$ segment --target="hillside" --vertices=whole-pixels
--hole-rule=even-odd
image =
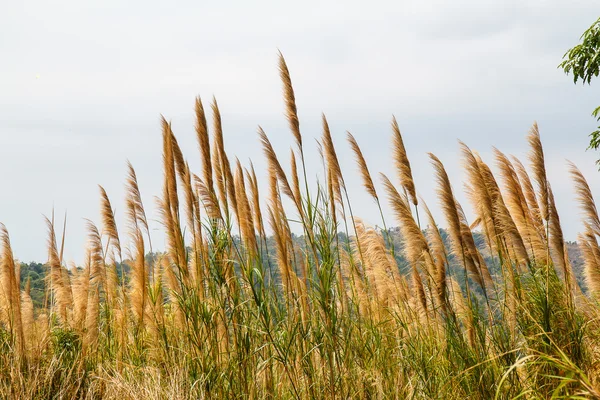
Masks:
[[[31,296],[35,307],[42,307],[45,303],[45,291],[46,285],[45,280],[47,271],[47,267],[43,264],[38,262],[31,262],[29,263],[21,263],[21,286],[24,290],[28,280],[30,280]],[[588,291],[584,278],[583,263],[583,258],[580,250],[576,242],[566,242],[570,260],[578,282],[584,293]],[[409,269],[408,263],[403,255],[404,242],[400,233],[400,229],[396,227],[389,228],[390,235],[393,239],[393,243],[396,250],[395,255],[399,269],[402,273],[407,274]],[[474,232],[474,238],[476,243],[491,271],[497,271],[497,259],[491,256],[482,234]],[[452,260],[450,272],[449,273],[459,277],[458,281],[463,287],[464,283],[464,276],[462,268],[456,260]],[[275,252],[274,248],[273,237],[268,237],[267,243],[271,257],[271,263],[265,263],[266,267],[275,264],[274,256]],[[445,242],[448,252],[450,253],[448,236],[445,230],[441,229],[442,238]],[[303,246],[304,242],[304,238],[300,236],[294,236],[293,239],[298,245]],[[129,272],[131,261],[124,260],[124,267],[126,277]],[[277,269],[273,268],[269,274],[277,279],[280,279]],[[346,242],[346,235],[343,233],[339,233],[340,244]],[[149,253],[146,258],[151,266],[151,260],[157,256]],[[117,265],[117,270],[120,270],[120,265]]]

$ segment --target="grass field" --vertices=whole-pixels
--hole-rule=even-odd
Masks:
[[[576,281],[546,171],[540,134],[535,124],[528,135],[530,157],[522,162],[497,151],[491,166],[465,145],[461,144],[469,200],[476,219],[468,222],[441,161],[431,153],[442,221],[436,221],[418,193],[397,121],[392,122],[395,176],[372,176],[357,141],[349,134],[344,152],[353,152],[364,188],[381,214],[381,226],[399,226],[403,245],[395,246],[388,229],[373,229],[360,220],[360,210],[353,209],[344,182],[357,171],[341,171],[337,151],[324,116],[320,145],[326,176],[325,182],[308,181],[305,167],[304,148],[289,72],[283,58],[279,59],[286,112],[295,147],[290,157],[276,154],[265,132],[258,130],[268,167],[269,184],[260,191],[254,168],[226,155],[218,106],[211,104],[212,124],[210,128],[201,98],[196,100],[196,130],[203,169],[194,174],[182,153],[168,121],[162,120],[164,184],[159,206],[168,248],[153,256],[147,219],[133,167],[129,166],[126,201],[127,226],[118,231],[110,199],[101,188],[102,226],[90,223],[85,263],[77,268],[66,268],[58,224],[48,219],[48,257],[44,305],[34,307],[28,283],[21,289],[19,265],[14,259],[7,230],[1,228],[0,301],[0,398],[40,399],[335,398],[493,399],[600,398],[600,246],[600,220],[587,181],[573,164],[569,168],[585,228],[577,240],[584,262],[585,290]],[[298,221],[303,233],[298,240],[292,233],[290,220]],[[474,232],[485,239],[486,256],[476,244]],[[407,272],[398,268],[398,255],[408,262]],[[382,213],[382,202],[388,202],[394,215]],[[124,261],[126,247],[132,255]]]

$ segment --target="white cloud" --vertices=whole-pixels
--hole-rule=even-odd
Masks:
[[[547,153],[548,167],[568,238],[573,238],[579,227],[563,158],[572,158],[593,181],[595,153],[583,153],[593,121],[589,114],[598,101],[594,89],[577,87],[557,67],[563,53],[596,18],[597,6],[593,0],[565,3],[557,1],[479,1],[325,2],[177,2],[80,2],[65,0],[57,2],[28,1],[8,3],[0,16],[0,52],[3,56],[0,78],[0,178],[0,220],[8,226],[18,258],[44,260],[45,232],[41,214],[68,209],[67,256],[81,260],[85,238],[83,217],[98,218],[98,183],[104,184],[120,214],[127,157],[136,165],[147,207],[153,209],[153,195],[160,194],[160,136],[158,120],[160,112],[170,119],[193,168],[199,165],[193,130],[193,97],[200,93],[207,104],[214,93],[222,109],[227,147],[242,160],[252,157],[261,166],[255,126],[262,124],[281,154],[287,155],[292,141],[285,124],[277,68],[277,48],[283,50],[292,72],[306,144],[320,134],[320,111],[326,111],[347,175],[356,171],[344,141],[346,129],[355,133],[375,174],[380,170],[392,175],[389,146],[389,121],[395,113],[403,130],[419,189],[433,208],[435,201],[432,174],[425,152],[437,153],[450,170],[456,191],[461,190],[457,137],[479,151],[488,159],[491,146],[523,156],[526,151],[524,135],[534,119],[539,121]],[[377,214],[355,178],[350,186],[358,214],[377,224]],[[319,160],[313,147],[309,153],[312,166]]]

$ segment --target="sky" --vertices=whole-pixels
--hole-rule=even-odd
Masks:
[[[99,184],[107,190],[124,236],[124,189],[127,159],[134,165],[151,225],[154,248],[165,248],[155,201],[162,187],[160,114],[172,122],[173,130],[193,171],[200,172],[200,157],[194,133],[194,97],[200,95],[207,106],[214,95],[221,109],[227,151],[246,164],[251,157],[257,167],[262,190],[266,192],[264,163],[256,132],[262,126],[285,164],[294,141],[286,123],[277,60],[279,50],[284,54],[292,76],[311,177],[318,172],[319,158],[314,139],[321,137],[321,112],[328,118],[355,214],[370,224],[380,224],[378,210],[363,189],[346,139],[346,131],[352,132],[361,146],[373,175],[383,171],[397,183],[392,161],[390,121],[395,114],[402,132],[418,191],[432,209],[437,210],[433,171],[426,153],[435,153],[447,167],[458,200],[472,217],[464,192],[458,139],[478,151],[487,163],[493,164],[492,147],[525,160],[527,150],[526,133],[537,120],[546,154],[547,168],[566,238],[574,241],[582,226],[565,160],[574,161],[588,178],[594,194],[600,195],[599,173],[594,163],[600,154],[587,151],[588,135],[597,126],[590,113],[600,102],[600,81],[588,86],[577,85],[557,67],[565,51],[577,43],[582,32],[600,16],[598,1],[496,1],[348,1],[340,2],[186,1],[23,1],[3,2],[0,17],[0,219],[8,228],[15,257],[26,262],[47,260],[45,215],[67,220],[65,258],[80,264],[87,239],[86,217],[99,224]],[[445,225],[439,212],[433,211],[441,226]],[[385,205],[389,226],[393,217]]]

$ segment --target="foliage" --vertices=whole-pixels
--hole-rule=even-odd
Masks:
[[[563,69],[566,74],[573,74],[574,83],[581,79],[582,83],[590,84],[592,78],[597,77],[600,72],[600,17],[581,35],[581,43],[566,52],[559,67]],[[596,150],[600,147],[600,126],[599,129],[590,134],[591,140],[588,148]],[[592,112],[592,116],[600,121],[600,105]]]

